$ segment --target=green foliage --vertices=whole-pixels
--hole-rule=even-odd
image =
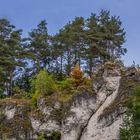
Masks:
[[[35,78],[32,82],[32,91],[34,91],[34,93],[41,95],[46,95],[44,96],[50,95],[56,91],[57,91],[57,87],[54,80],[53,81],[53,77],[47,73],[45,69],[43,70],[42,70],[37,74]]]
[[[61,138],[61,133],[58,131],[53,131],[51,135],[52,139],[53,140],[60,140]]]
[[[36,108],[37,106],[37,99],[39,98],[40,94],[36,93],[34,94],[32,94],[31,102],[31,106],[32,108]]]
[[[61,94],[59,96],[58,100],[63,103],[65,103],[69,101],[71,99],[75,89],[75,86],[74,88],[72,82],[74,81],[70,78],[67,78],[63,80],[58,82],[57,84],[58,88],[61,92]]]
[[[67,78],[62,81],[58,82],[58,86],[62,91],[67,90],[69,91],[67,92],[73,91],[71,90],[76,90],[80,87],[83,86],[87,87],[91,87],[91,79],[86,77],[84,77],[84,73],[81,71],[79,66],[77,65],[75,65],[75,66],[71,72],[70,75],[71,76]]]
[[[62,28],[59,31],[56,35],[50,36],[48,32],[46,20],[43,20],[38,24],[36,28],[29,32],[28,38],[21,38],[22,31],[15,28],[8,20],[4,19],[0,19],[0,78],[0,95],[6,93],[10,95],[14,94],[13,88],[18,87],[26,92],[30,92],[31,86],[30,80],[35,74],[39,73],[34,79],[34,84],[32,80],[32,89],[34,93],[36,92],[42,95],[48,95],[53,93],[56,89],[52,76],[39,71],[47,68],[48,73],[51,73],[57,80],[62,81],[59,85],[60,89],[67,89],[71,88],[71,84],[75,88],[71,90],[77,90],[80,86],[84,86],[84,85],[88,79],[83,77],[83,73],[80,68],[87,71],[90,77],[92,77],[93,68],[96,68],[96,65],[105,61],[119,59],[122,54],[123,56],[126,52],[126,48],[122,48],[122,45],[125,41],[125,32],[120,21],[119,17],[111,16],[109,11],[105,10],[102,10],[99,15],[94,14],[92,13],[90,17],[86,19],[82,17],[76,17]],[[72,68],[78,63],[79,68],[74,69],[73,74],[70,74]],[[67,76],[69,79],[63,81]]]
[[[130,99],[129,98],[127,106],[129,110],[126,115],[124,119],[124,122],[121,128],[120,129],[120,140],[139,140],[140,138],[140,134],[139,136],[140,132],[140,88],[139,86],[134,89],[134,93]]]
[[[16,85],[13,89],[14,96],[13,94],[13,96],[18,99],[30,99],[31,97],[31,93],[26,91],[23,89],[21,89],[17,86]]]
[[[59,89],[62,91],[70,88],[70,87],[72,83],[72,81],[68,78],[67,78],[63,80],[58,82],[58,84],[57,84]]]
[[[61,138],[61,133],[59,131],[56,130],[52,131],[52,132],[50,136],[46,136],[45,133],[40,133],[37,139],[38,140],[60,140]]]
[[[1,93],[0,94],[0,99],[3,99],[7,96]]]
[[[40,133],[37,139],[38,140],[46,140],[45,135],[44,133]]]
[[[57,86],[54,80],[53,79],[52,75],[50,75],[46,72],[45,68],[44,70],[42,70],[36,75],[32,81],[32,85],[31,94],[32,107],[37,107],[37,99],[41,96],[47,96],[51,95],[57,91]]]
[[[49,39],[49,36],[47,30],[47,25],[46,20],[42,20],[37,26],[37,28],[32,30],[29,34],[29,37],[30,43],[28,47],[28,48],[32,54],[32,58],[31,56],[32,61],[34,61],[35,62],[33,66],[34,71],[38,72],[42,69],[40,68],[46,68],[46,67],[49,63],[50,51],[49,47],[50,47],[48,43]],[[33,50],[35,51],[32,51]]]
[[[71,73],[70,72],[70,77],[67,78],[62,81],[58,82],[58,88],[60,89],[61,93],[59,96],[59,101],[65,103],[69,101],[70,101],[70,100],[73,96],[73,95],[79,91],[83,90],[84,89],[88,89],[88,90],[92,89],[92,83],[91,78],[84,77],[84,73],[81,71],[79,66],[77,64],[73,69]]]
[[[24,63],[22,60],[23,56],[20,52],[24,53],[24,48],[21,47],[22,40],[21,39],[21,30],[17,30],[7,19],[0,19],[0,78],[1,76],[0,83],[0,88],[1,92],[7,91],[7,94],[12,94],[13,83],[13,79],[15,72],[16,68],[19,67],[19,68],[23,67]]]
[[[61,94],[59,96],[59,101],[63,103],[66,103],[70,101],[74,94],[78,92],[78,91],[82,91],[83,89],[92,90],[93,86],[92,88],[92,82],[91,78],[84,77],[84,74],[80,69],[78,65],[76,65],[73,69],[70,75],[71,76],[67,78],[62,81],[58,82],[58,85],[57,83],[59,90],[60,88]]]
[[[72,96],[74,93],[74,91],[63,91],[60,95],[59,97],[59,101],[63,103],[68,103],[71,99],[73,96]],[[75,92],[76,94],[76,91]]]

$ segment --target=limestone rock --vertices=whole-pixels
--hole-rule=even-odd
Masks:
[[[3,110],[0,114],[0,121],[3,117],[5,125],[6,123],[9,130],[5,133],[9,136],[9,140],[16,139],[16,140],[23,139],[32,140],[37,138],[38,133],[42,132],[49,136],[52,131],[56,130],[60,132],[62,136],[60,140],[118,140],[119,128],[122,123],[123,119],[122,120],[123,115],[126,111],[126,108],[122,104],[123,100],[132,94],[132,89],[136,84],[140,83],[139,69],[132,67],[122,71],[120,66],[109,63],[99,68],[96,72],[93,79],[93,83],[94,91],[89,91],[88,89],[84,89],[76,93],[68,103],[64,105],[56,99],[58,97],[49,100],[52,102],[47,102],[45,98],[39,98],[37,102],[38,109],[34,111],[30,109],[28,109],[28,105],[26,101],[6,100],[0,101],[0,110]]]

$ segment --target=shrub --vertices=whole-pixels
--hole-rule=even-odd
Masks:
[[[122,127],[120,129],[120,140],[139,140],[140,138],[140,88],[139,86],[134,89],[134,93],[129,99],[127,103],[128,111],[126,115],[125,114],[124,123],[122,125]]]
[[[71,73],[70,72],[70,77],[69,77],[64,80],[59,82],[58,85],[59,89],[61,90],[63,94],[62,94],[63,96],[61,97],[64,99],[63,97],[69,97],[64,94],[72,94],[76,92],[81,88],[79,87],[81,87],[85,88],[84,87],[87,89],[91,89],[92,87],[92,85],[91,78],[84,77],[84,74],[80,69],[79,65],[76,65],[73,69]]]
[[[58,88],[62,91],[66,89],[69,89],[72,85],[71,86],[72,82],[70,78],[67,78],[62,81],[59,81],[58,84]]]
[[[37,100],[40,95],[36,93],[32,95],[31,102],[31,107],[36,108],[37,106]]]
[[[37,139],[38,140],[46,140],[45,135],[44,133],[40,133]]]
[[[0,99],[4,99],[6,96],[6,95],[0,93]]]
[[[60,140],[61,138],[61,133],[58,131],[53,131],[51,135],[52,139],[53,140]]]
[[[83,83],[84,79],[84,74],[80,69],[79,65],[75,65],[75,66],[72,71],[70,75],[73,80],[73,85],[74,83],[75,87],[77,87]]]
[[[12,96],[18,99],[22,99],[21,98],[25,99],[29,99],[31,97],[31,93],[27,92],[23,89],[21,89],[17,86],[13,88],[13,93],[15,94]]]
[[[38,136],[37,140],[60,140],[61,138],[61,133],[58,131],[54,130],[51,134],[50,136],[46,136],[44,133],[40,133]]]
[[[40,74],[37,74],[32,82],[32,92],[37,93],[35,94],[46,95],[50,95],[56,91],[57,89],[55,82],[52,77],[52,76],[47,73],[46,70],[42,70],[38,73]]]
[[[71,73],[70,78],[71,81],[73,86],[77,89],[82,86],[82,87],[91,88],[92,87],[92,83],[91,78],[85,77],[84,78],[84,74],[80,69],[79,65],[76,65],[73,69]]]

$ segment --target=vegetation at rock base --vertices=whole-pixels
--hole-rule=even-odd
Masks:
[[[120,129],[120,140],[139,140],[140,138],[140,86],[139,86],[134,89],[134,93],[127,102],[128,111],[126,115],[124,117],[124,122],[121,128]]]

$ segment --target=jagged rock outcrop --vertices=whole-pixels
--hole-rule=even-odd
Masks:
[[[43,132],[49,137],[53,131],[57,131],[61,132],[61,140],[118,140],[119,127],[122,122],[122,117],[126,110],[123,104],[126,98],[132,94],[132,89],[135,85],[140,83],[139,69],[132,67],[125,70],[122,70],[120,66],[115,64],[110,64],[108,63],[98,69],[95,73],[93,79],[93,83],[94,91],[90,91],[86,89],[81,90],[76,94],[72,98],[68,103],[64,104],[59,102],[56,96],[51,99],[47,100],[43,98],[39,98],[37,103],[38,109],[33,111],[34,110],[28,109],[30,105],[26,103],[22,100],[18,100],[14,102],[13,100],[6,100],[0,101],[0,121],[3,116],[4,124],[9,126],[4,129],[7,133],[6,133],[11,139],[14,138],[18,140],[21,139],[30,139],[28,140],[36,139],[38,133]]]

